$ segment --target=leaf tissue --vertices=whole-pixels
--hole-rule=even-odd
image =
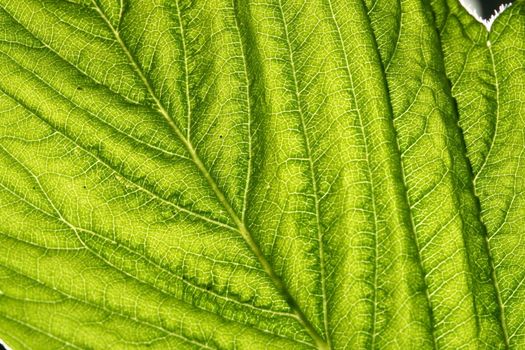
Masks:
[[[525,349],[525,2],[517,0],[497,17],[489,31],[454,0],[0,0],[0,340],[13,349]]]

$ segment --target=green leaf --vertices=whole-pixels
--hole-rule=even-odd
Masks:
[[[519,0],[499,17],[489,33],[454,0],[417,1],[289,0],[0,0],[0,323],[0,337],[13,349],[175,349],[196,348],[219,349],[519,348],[525,346],[523,293],[525,245],[520,241],[525,227],[525,164],[521,161],[525,148],[525,66],[525,8]]]
[[[413,231],[426,286],[425,294],[430,311],[430,326],[434,347],[459,348],[464,345],[498,347],[501,343],[501,326],[497,318],[498,306],[495,301],[497,296],[491,277],[491,268],[483,225],[479,219],[478,205],[472,189],[472,182],[461,134],[457,127],[457,117],[444,70],[443,57],[432,14],[429,9],[417,1],[406,1],[396,5],[389,1],[376,1],[370,13],[377,34],[387,33],[378,40],[383,59],[390,95],[401,157]],[[395,13],[401,13],[398,26],[380,21],[381,16],[395,17]],[[446,324],[461,325],[461,337],[453,332],[454,328]]]
[[[522,161],[524,154],[525,128],[525,93],[522,88],[525,77],[525,10],[522,1],[517,2],[500,16],[489,33],[480,28],[473,20],[450,1],[448,5],[440,1],[435,1],[436,8],[442,9],[440,29],[446,61],[447,72],[452,84],[452,92],[457,101],[460,118],[459,124],[464,133],[467,152],[472,168],[472,182],[481,207],[480,215],[486,231],[486,244],[493,271],[492,279],[497,293],[498,314],[506,347],[519,348],[525,344],[524,324],[525,312],[523,300],[525,290],[523,283],[525,276],[522,267],[525,247],[521,241],[525,226],[524,185],[525,166]]]

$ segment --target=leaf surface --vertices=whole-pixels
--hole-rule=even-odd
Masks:
[[[457,101],[457,108],[460,116],[459,125],[463,131],[466,148],[472,169],[472,178],[475,194],[480,203],[480,216],[484,226],[488,255],[493,271],[493,279],[499,311],[498,316],[503,332],[504,343],[507,347],[516,348],[523,346],[523,281],[525,277],[520,266],[523,261],[522,233],[525,226],[523,206],[523,178],[525,171],[522,160],[524,153],[524,128],[523,112],[525,97],[522,87],[525,76],[524,55],[525,42],[523,38],[525,33],[523,2],[518,1],[502,14],[494,24],[490,33],[483,30],[452,2],[447,3],[436,1],[434,5],[437,13],[448,75],[451,81],[453,95]]]
[[[294,0],[132,1],[0,0],[0,283],[0,338],[14,349],[195,348],[224,349],[498,348],[519,347],[522,341],[522,250],[524,170],[520,160],[525,146],[523,118],[523,39],[524,9],[518,2],[498,18],[490,34],[453,1],[400,1]]]

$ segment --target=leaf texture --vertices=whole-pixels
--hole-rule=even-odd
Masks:
[[[425,294],[430,308],[430,327],[434,347],[448,347],[475,346],[480,342],[491,347],[498,347],[501,330],[496,317],[497,309],[494,287],[490,281],[491,272],[484,240],[483,225],[479,220],[477,204],[472,192],[472,184],[461,136],[457,127],[457,116],[444,71],[443,58],[430,7],[415,1],[405,1],[398,4],[399,8],[392,7],[392,3],[377,1],[371,9],[371,16],[375,21],[375,33],[390,33],[389,42],[396,42],[390,49],[379,41],[390,92],[392,107],[404,172],[404,183],[411,212],[411,224],[426,284]],[[385,25],[378,19],[386,13],[401,13],[399,26]],[[462,336],[458,337],[448,324],[460,325]],[[412,68],[407,72],[406,62],[413,62]]]
[[[456,1],[250,0],[0,0],[0,299],[0,336],[12,349],[186,349],[397,349],[520,348],[523,344],[523,246],[520,238],[524,230],[524,109],[525,13],[522,1],[510,6],[488,33]]]
[[[520,266],[523,260],[523,246],[521,238],[525,225],[522,202],[524,168],[522,164],[524,135],[523,130],[523,81],[525,74],[523,62],[525,23],[523,19],[523,2],[518,2],[502,14],[489,33],[483,31],[452,3],[436,2],[435,6],[441,15],[439,22],[444,51],[446,56],[447,69],[452,85],[452,92],[457,101],[460,118],[459,124],[464,132],[466,147],[472,170],[472,183],[481,207],[480,216],[484,226],[487,247],[493,271],[493,282],[497,292],[496,299],[499,311],[498,316],[502,328],[505,347],[518,348],[523,346],[523,289],[522,282],[525,277]]]

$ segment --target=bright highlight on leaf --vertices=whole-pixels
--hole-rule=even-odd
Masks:
[[[12,349],[514,349],[525,348],[525,88],[525,6],[518,0],[495,20],[489,33],[455,0],[120,0],[0,0],[0,338]]]

